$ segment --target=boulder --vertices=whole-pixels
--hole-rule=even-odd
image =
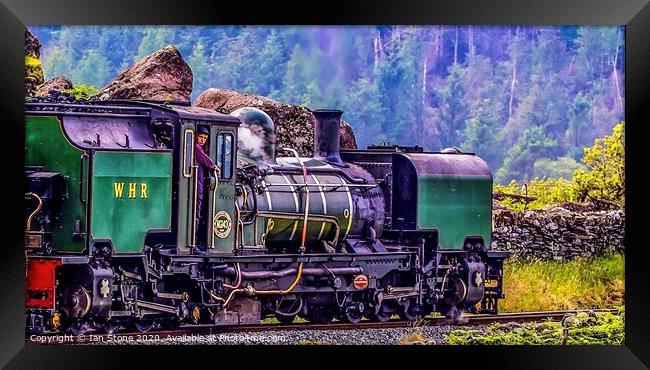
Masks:
[[[282,103],[266,97],[223,89],[210,88],[201,93],[194,102],[194,106],[213,109],[228,114],[241,107],[252,107],[259,108],[270,116],[274,123],[276,133],[277,147],[290,147],[296,149],[301,156],[313,156],[314,117],[310,110],[303,106],[287,104]],[[341,122],[341,149],[356,149],[356,140],[349,124]]]
[[[356,149],[358,148],[352,127],[346,121],[342,121],[341,125],[341,129],[340,148],[343,149]]]
[[[44,78],[40,58],[40,49],[41,45],[37,38],[29,32],[29,30],[25,29],[25,96],[32,96],[35,94],[37,87],[44,83]]]
[[[65,90],[69,90],[73,88],[72,82],[64,76],[58,76],[41,85],[37,88],[34,95],[37,96],[45,96],[50,95],[53,91],[60,92],[64,92]]]
[[[192,72],[189,66],[183,59],[179,51],[173,45],[169,45],[143,58],[121,74],[114,80],[104,87],[100,89],[100,93],[92,97],[91,100],[125,99],[142,100],[177,101],[184,101],[189,102],[192,90],[193,78]]]

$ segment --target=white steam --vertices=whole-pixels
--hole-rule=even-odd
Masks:
[[[262,127],[254,125],[249,125],[243,122],[238,129],[238,154],[245,157],[258,162],[271,163],[272,161],[266,150],[267,146],[272,144],[267,141]]]

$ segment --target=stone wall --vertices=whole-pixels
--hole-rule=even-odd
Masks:
[[[560,207],[555,207],[545,210],[539,210],[523,212],[515,212],[504,209],[495,209],[493,213],[494,224],[492,246],[493,250],[510,251],[513,258],[530,259],[549,259],[560,260],[581,257],[590,258],[604,252],[624,252],[624,236],[625,214],[623,209],[615,209],[596,211],[588,211],[572,210]]]

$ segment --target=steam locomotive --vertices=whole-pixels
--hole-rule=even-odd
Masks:
[[[406,321],[437,311],[453,317],[463,311],[497,314],[498,300],[503,298],[502,269],[507,253],[491,251],[492,174],[480,157],[453,149],[427,153],[417,146],[378,145],[362,150],[339,150],[341,110],[315,110],[314,157],[301,157],[293,148],[275,148],[273,120],[256,108],[243,108],[228,115],[209,109],[169,102],[115,101],[60,103],[28,101],[26,107],[25,225],[26,274],[25,297],[26,332],[69,332],[77,334],[96,330],[110,332],[132,327],[143,332],[159,326],[252,324],[271,316],[286,324],[300,316],[312,322],[328,323],[335,319],[358,323],[363,317],[383,323],[395,315]],[[209,129],[208,154],[222,171],[207,178],[201,210],[197,210],[197,167],[194,162],[195,136],[199,128]],[[260,133],[262,148],[251,150],[243,130]]]

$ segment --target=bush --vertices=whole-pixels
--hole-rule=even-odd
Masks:
[[[571,181],[562,178],[558,179],[540,179],[536,178],[528,184],[524,184],[513,180],[507,185],[494,184],[495,197],[500,198],[501,203],[510,209],[518,211],[546,208],[554,204],[558,204],[577,201],[576,192],[574,185]]]
[[[573,180],[577,195],[579,201],[583,202],[590,198],[604,199],[624,206],[625,180],[625,148],[624,121],[614,127],[612,135],[597,139],[591,148],[585,148],[582,163],[589,167],[589,172],[579,169],[574,172]]]
[[[624,207],[625,179],[624,121],[614,127],[612,135],[596,139],[593,146],[589,148],[584,148],[584,155],[581,161],[583,166],[573,172],[573,177],[570,181],[563,178],[553,179],[544,179],[536,178],[527,184],[518,182],[514,180],[507,185],[494,184],[495,197],[505,206],[516,211],[545,208],[554,204],[571,203],[581,203],[591,199],[600,199],[616,203]],[[571,162],[567,159],[564,159],[568,167]],[[540,164],[549,165],[543,160]]]
[[[73,89],[69,89],[64,91],[66,93],[72,96],[78,100],[86,100],[95,95],[99,93],[99,89],[94,86],[81,84],[73,86]]]

